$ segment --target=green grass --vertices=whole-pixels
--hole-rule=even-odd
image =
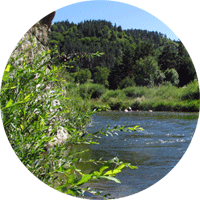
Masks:
[[[198,81],[196,80],[184,87],[180,88],[170,85],[163,85],[159,87],[153,87],[151,88],[139,86],[141,87],[134,86],[125,88],[121,90],[108,90],[100,96],[97,100],[93,100],[92,102],[93,106],[95,104],[97,108],[98,105],[106,107],[112,110],[122,110],[126,109],[130,107],[134,110],[143,110],[166,111],[174,111],[195,112],[199,112],[199,88]]]
[[[107,90],[100,98],[101,101],[104,102],[108,102],[111,98],[124,99],[126,98],[126,96],[123,92],[122,90]]]
[[[194,82],[190,82],[187,86],[182,89],[181,98],[181,100],[188,100],[199,99],[199,88],[198,81],[192,81]]]

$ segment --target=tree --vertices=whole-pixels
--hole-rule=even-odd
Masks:
[[[175,68],[179,74],[180,81],[180,85],[186,84],[185,80],[189,81],[194,79],[195,73],[191,60],[184,52],[184,48],[176,42],[174,42],[166,38],[163,34],[156,32],[152,32],[144,30],[122,30],[121,26],[112,25],[112,23],[104,20],[88,20],[90,21],[85,21],[78,24],[69,23],[68,21],[55,23],[52,27],[52,31],[49,37],[50,47],[52,50],[56,44],[60,55],[63,53],[68,56],[75,53],[83,53],[85,54],[97,52],[104,52],[104,56],[78,60],[78,61],[69,64],[77,67],[66,70],[73,74],[79,69],[88,68],[92,74],[92,78],[97,82],[103,82],[103,85],[107,85],[111,89],[117,89],[119,85],[122,80],[127,83],[134,78],[137,84],[143,85],[162,84],[165,77],[164,72],[169,68]],[[142,70],[145,75],[139,76],[138,72],[141,68],[137,69],[136,62],[138,66],[145,66],[147,61],[146,57],[151,57],[154,61],[158,60],[158,68],[154,72],[155,74],[151,73],[150,76]],[[97,69],[94,67],[99,66],[109,69],[108,82],[104,82]],[[185,73],[189,76],[184,77]],[[149,71],[148,67],[144,68]]]
[[[158,57],[158,63],[160,67],[161,70],[164,71],[168,69],[169,68],[176,68],[177,64],[177,50],[175,46],[172,44],[168,43],[164,46],[162,54]]]
[[[101,84],[107,87],[109,86],[108,78],[109,74],[110,73],[108,69],[104,67],[97,66],[96,68],[96,72],[94,74],[94,82],[97,83]]]
[[[171,68],[172,69],[168,69],[164,72],[166,79],[165,77],[165,81],[173,83],[171,84],[177,86],[178,86],[179,82],[179,77],[178,73],[175,69]]]
[[[178,62],[177,71],[179,75],[179,86],[183,86],[188,84],[188,83],[192,81],[197,77],[195,69],[191,59],[187,51],[184,46],[181,42],[179,42],[178,51]]]
[[[110,75],[108,79],[109,81],[110,90],[111,89],[116,89],[118,88],[121,81],[127,77],[132,78],[134,73],[133,69],[134,67],[134,46],[130,45],[127,45],[122,54],[122,56],[119,56],[121,57],[117,59],[114,65],[111,69]]]
[[[150,56],[148,56],[144,58],[140,58],[140,59],[136,61],[136,64],[134,68],[134,73],[136,85],[147,86],[153,86],[154,84],[154,80],[158,79],[157,78],[157,74],[155,74],[159,72],[159,69],[158,64],[154,57]]]
[[[122,27],[120,26],[118,26],[117,29],[118,32],[122,32]]]
[[[123,63],[121,68],[122,72],[121,70],[122,75],[122,79],[126,77],[126,76],[131,77],[132,77],[134,72],[133,69],[135,62],[134,58],[135,52],[135,50],[133,46],[132,45],[128,45],[130,46],[127,46],[123,53],[122,59],[122,63]]]
[[[111,35],[109,39],[111,41],[116,41],[117,37],[116,32],[112,30],[111,33]]]
[[[157,69],[154,74],[154,84],[157,85],[161,85],[163,82],[165,78],[165,74],[159,69]]]
[[[139,42],[135,50],[135,61],[150,55],[154,56],[155,52],[153,45],[153,43],[144,41],[140,42]]]
[[[77,82],[81,84],[85,83],[89,79],[91,78],[91,73],[89,69],[81,69],[81,70],[77,72],[75,78],[76,82]]]

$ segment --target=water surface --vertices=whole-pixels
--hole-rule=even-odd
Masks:
[[[125,162],[129,162],[133,165],[137,166],[138,170],[132,170],[127,168],[123,169],[121,173],[116,176],[121,180],[121,184],[106,180],[93,181],[84,186],[89,186],[103,192],[103,194],[111,193],[111,198],[118,198],[134,194],[147,188],[154,184],[165,176],[178,162],[184,154],[190,143],[196,128],[198,117],[198,113],[187,113],[165,112],[155,112],[151,113],[147,112],[131,112],[127,113],[121,112],[101,112],[103,113],[98,113],[92,116],[92,122],[87,128],[89,132],[95,132],[108,124],[112,127],[119,125],[126,125],[131,126],[140,125],[145,131],[128,132],[120,131],[119,130],[118,135],[109,136],[104,136],[97,140],[101,144],[95,145],[83,146],[90,149],[90,151],[85,157],[98,159],[101,158],[108,160],[116,156],[121,160]],[[88,165],[84,167],[88,173],[96,167],[92,165]]]

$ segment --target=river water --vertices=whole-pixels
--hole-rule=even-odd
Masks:
[[[165,176],[178,162],[184,154],[190,143],[196,128],[198,117],[198,113],[187,113],[165,112],[127,112],[129,113],[121,112],[103,112],[92,115],[92,122],[87,128],[89,132],[95,132],[108,124],[112,127],[119,125],[125,125],[132,126],[139,125],[145,130],[143,131],[129,132],[119,131],[117,135],[109,136],[104,136],[96,140],[101,144],[97,145],[86,145],[85,147],[90,149],[89,153],[85,153],[85,157],[98,159],[103,157],[103,160],[108,160],[117,157],[124,162],[128,162],[138,167],[138,170],[132,170],[128,168],[123,169],[121,173],[118,174],[116,178],[120,179],[121,184],[102,179],[85,184],[85,186],[89,186],[96,189],[98,191],[103,191],[103,194],[111,193],[110,198],[118,198],[134,194],[147,188],[154,184]],[[95,168],[95,166],[91,164],[84,167],[84,170],[89,172]]]

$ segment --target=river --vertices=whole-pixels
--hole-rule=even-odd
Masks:
[[[154,184],[164,177],[178,162],[184,154],[188,147],[195,131],[199,114],[197,113],[158,112],[127,112],[129,113],[113,111],[115,112],[106,112],[98,113],[93,115],[91,124],[86,128],[90,132],[95,132],[108,124],[112,127],[119,125],[126,125],[131,126],[140,125],[145,131],[128,132],[120,131],[119,130],[118,135],[109,136],[104,136],[98,139],[99,145],[87,145],[80,148],[89,148],[90,152],[85,154],[85,157],[98,159],[101,158],[108,160],[117,157],[124,162],[129,162],[133,165],[137,166],[138,170],[132,170],[128,168],[123,169],[122,172],[117,175],[117,178],[122,182],[120,184],[102,179],[85,184],[85,186],[89,186],[98,190],[96,191],[103,191],[103,194],[111,193],[110,198],[118,198],[134,194],[147,188]],[[84,167],[85,171],[89,172],[94,169],[94,165],[88,165]]]

